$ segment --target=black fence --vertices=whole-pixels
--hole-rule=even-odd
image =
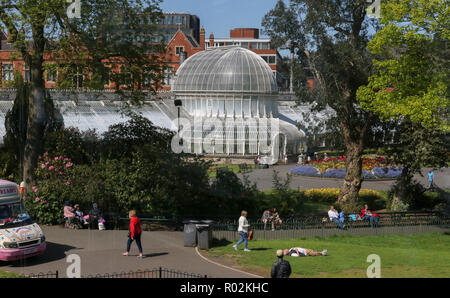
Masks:
[[[181,231],[183,230],[183,221],[187,219],[204,220],[211,220],[215,221],[214,230],[219,230],[236,231],[238,227],[238,222],[239,216],[209,216],[205,215],[201,216],[180,216],[168,214],[145,214],[139,216],[144,230],[148,230],[164,228]],[[376,226],[390,227],[393,226],[404,226],[427,225],[441,226],[450,224],[450,216],[439,212],[424,211],[422,212],[387,212],[379,213],[379,219]],[[293,215],[286,217],[281,217],[283,223],[274,225],[275,230],[286,230],[328,228],[335,228],[336,224],[328,220],[328,216],[325,212],[324,214],[300,215]],[[108,229],[128,229],[129,218],[117,215],[109,218],[109,224]],[[253,230],[272,230],[272,222],[264,223],[260,217],[249,217],[248,220]],[[366,227],[370,225],[369,220],[354,220],[349,216],[345,216],[344,223],[348,229]]]
[[[50,278],[59,278],[59,271],[54,271],[56,272],[41,273],[26,275],[25,278],[37,278],[41,279]]]
[[[125,272],[115,273],[111,273],[92,275],[81,276],[81,278],[208,278],[208,276],[206,275],[195,274],[179,271],[159,267],[151,270],[142,270]],[[58,270],[57,272],[40,273],[36,274],[31,274],[24,277],[26,278],[60,278]]]

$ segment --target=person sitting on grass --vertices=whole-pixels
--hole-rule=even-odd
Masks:
[[[329,209],[328,214],[330,221],[331,221],[337,224],[337,226],[339,229],[343,229],[343,222],[340,221],[340,217],[338,213],[335,209],[333,205],[331,206],[330,207],[330,211]]]
[[[289,278],[289,277],[291,273],[291,267],[289,262],[285,260],[283,260],[283,256],[284,256],[283,250],[277,250],[277,254],[278,260],[272,265],[271,274],[271,278]]]
[[[321,252],[311,250],[311,249],[304,248],[298,247],[293,247],[295,248],[285,249],[283,253],[286,255],[294,257],[313,256],[326,256],[327,252],[327,250],[326,249]]]
[[[375,213],[373,213],[368,209],[368,205],[366,204],[365,203],[364,209],[361,210],[360,214],[360,218],[363,220],[369,220],[371,228],[374,228],[374,225],[377,225],[379,221],[379,215]]]

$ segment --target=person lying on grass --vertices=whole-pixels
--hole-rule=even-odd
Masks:
[[[283,252],[285,256],[286,255],[294,257],[311,256],[326,256],[327,252],[327,250],[326,249],[321,252],[314,251],[309,249],[298,247],[293,247],[295,248],[286,249],[285,248]]]

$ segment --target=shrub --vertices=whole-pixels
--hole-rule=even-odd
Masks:
[[[71,200],[73,197],[72,193],[71,172],[73,165],[70,159],[62,156],[54,157],[50,157],[47,152],[43,157],[40,157],[37,169],[35,171],[36,178],[38,182],[30,191],[24,194],[24,200],[27,208],[31,215],[37,219],[41,223],[50,225],[57,224],[62,217],[63,203],[67,200]]]

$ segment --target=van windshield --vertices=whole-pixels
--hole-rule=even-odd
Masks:
[[[13,203],[9,204],[0,205],[0,228],[13,227],[21,226],[30,224],[31,218],[22,203]]]

